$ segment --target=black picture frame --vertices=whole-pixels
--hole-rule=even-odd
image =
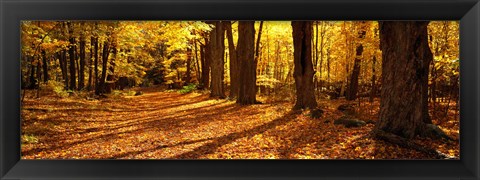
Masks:
[[[480,4],[478,0],[335,0],[209,0],[52,0],[0,0],[0,134],[0,179],[149,179],[153,178],[160,179],[440,179],[471,180],[480,178],[479,104],[480,100],[479,66],[480,38]],[[20,20],[460,20],[461,98],[461,135],[461,151],[460,160],[20,160]]]

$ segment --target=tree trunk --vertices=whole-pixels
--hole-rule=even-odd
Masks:
[[[104,93],[105,88],[105,84],[108,61],[109,51],[109,42],[107,41],[105,41],[103,46],[102,55],[102,68],[101,77],[99,81],[99,85],[96,89],[95,95],[96,94],[98,95]]]
[[[238,30],[238,59],[240,67],[240,74],[239,79],[240,79],[238,96],[237,103],[242,104],[254,104],[256,101],[256,78],[255,53],[254,49],[255,43],[255,34],[254,21],[239,21]]]
[[[67,22],[67,24],[69,35],[69,44],[70,42],[69,49],[69,55],[70,63],[69,68],[70,72],[70,84],[69,89],[71,90],[75,90],[76,88],[76,77],[75,58],[75,38],[73,34],[73,26],[71,22]]]
[[[205,38],[205,45],[201,45],[200,47],[201,65],[202,72],[201,83],[201,88],[203,89],[207,89],[209,88],[210,76],[210,61],[211,57],[210,48],[210,43],[208,39],[209,38]]]
[[[257,63],[260,57],[260,42],[262,33],[263,25],[264,22],[262,21],[260,21],[259,30],[257,37],[257,39],[255,47],[255,64],[256,62]],[[255,65],[256,68],[256,64]],[[254,33],[255,35],[255,32]]]
[[[78,49],[76,44],[75,47],[75,52],[74,50],[75,58],[75,64],[76,74],[77,72],[76,77],[78,78],[77,87],[75,88],[78,88],[79,79],[80,75],[80,65],[79,58],[79,54]]]
[[[27,89],[34,89],[36,85],[35,72],[35,67],[32,63],[31,65],[30,72],[29,84],[29,88]]]
[[[39,94],[40,86],[41,78],[42,74],[41,69],[41,64],[39,63],[37,63],[36,68],[36,77],[35,86],[37,90],[36,97],[39,98]]]
[[[318,80],[318,87],[319,93],[320,93],[323,86],[322,81],[322,66],[324,58],[322,57],[324,56],[323,51],[325,44],[324,46],[326,27],[326,22],[322,22],[320,33],[320,46],[319,51],[317,55],[318,57],[319,55],[318,69],[319,75]],[[318,34],[318,30],[317,28],[317,32]]]
[[[196,78],[199,83],[200,81],[201,76],[200,71],[201,73],[200,69],[200,65],[198,55],[197,41],[195,38],[194,43],[194,49],[195,57],[194,55],[196,67]]]
[[[372,103],[374,100],[375,94],[377,90],[376,89],[376,78],[375,69],[376,59],[375,54],[372,61],[372,71],[371,88],[369,103],[370,102]]]
[[[93,90],[92,89],[92,80],[93,82],[92,74],[93,70],[92,66],[93,62],[94,52],[93,48],[95,43],[94,44],[95,39],[92,35],[91,39],[90,48],[90,57],[88,63],[89,61],[88,65],[89,69],[89,75],[87,89],[89,91]]]
[[[354,61],[354,64],[352,72],[350,77],[349,86],[347,89],[346,99],[350,101],[355,100],[357,96],[358,88],[358,82],[360,71],[360,61],[361,61],[360,57],[363,51],[363,47],[361,44],[356,48],[357,56]]]
[[[49,79],[48,70],[48,66],[47,62],[48,63],[45,50],[42,50],[42,57],[43,63],[42,61],[43,73],[43,79],[45,83],[47,83]]]
[[[357,98],[358,88],[358,82],[360,71],[362,52],[363,54],[363,47],[362,42],[359,42],[356,48],[356,54],[353,67],[352,73],[350,77],[349,85],[348,90],[346,97],[347,100],[351,101],[356,99]],[[360,30],[359,33],[359,38],[360,40],[364,38],[366,34],[366,30]],[[366,22],[362,22],[360,23],[364,23]]]
[[[291,25],[293,29],[294,55],[294,76],[296,88],[296,101],[294,109],[301,109],[308,108],[313,109],[317,107],[316,99],[314,93],[313,79],[314,71],[313,71],[311,47],[312,29],[312,22],[306,21],[292,21]]]
[[[65,85],[65,89],[68,89],[69,82],[67,66],[67,50],[62,50],[61,55],[60,53],[61,59],[60,57],[61,64],[60,62],[62,69],[61,67],[62,71],[62,75],[64,80]]]
[[[227,35],[227,38],[229,50],[229,54],[230,62],[229,61],[230,69],[230,98],[234,98],[238,97],[240,80],[239,78],[240,74],[240,62],[238,61],[236,49],[234,43],[232,29],[231,25],[231,21],[226,21],[225,23],[225,27]]]
[[[187,84],[191,82],[191,70],[192,54],[192,50],[191,48],[187,48],[187,52],[186,53],[187,57],[186,62],[186,74],[185,83],[187,83]]]
[[[427,29],[428,22],[398,21],[384,21],[379,23],[380,31],[380,45],[382,52],[382,80],[381,97],[379,119],[374,130],[375,131],[379,130],[398,135],[407,138],[412,138],[416,135],[424,135],[426,127],[424,121],[425,117],[424,108],[427,108],[423,99],[425,84],[425,76],[428,76],[428,65],[431,60],[431,52],[428,46]]]
[[[111,49],[112,53],[112,57],[113,56],[110,61],[110,66],[108,66],[108,73],[104,87],[103,93],[111,93],[114,88],[115,74],[116,59],[117,53],[117,48],[116,39],[113,39],[112,41],[112,45],[109,49],[108,52],[109,54]],[[108,53],[107,55],[107,63],[108,61]]]
[[[327,51],[326,57],[327,55],[326,59],[327,67],[327,81],[329,84],[330,86],[330,72],[331,64],[329,55],[330,53],[330,48],[327,48],[326,52]]]
[[[85,51],[86,41],[84,33],[82,31],[80,38],[80,46],[79,61],[79,70],[78,85],[78,89],[81,90],[84,88],[84,82],[85,76],[84,78],[85,72]]]
[[[216,26],[210,33],[210,44],[209,42],[210,47],[209,49],[210,53],[211,71],[211,92],[210,97],[225,98],[223,79],[224,79],[224,55],[223,57],[224,51],[224,29],[221,21],[216,21],[212,23]]]
[[[99,45],[98,42],[98,37],[95,37],[94,52],[94,78],[95,76],[94,80],[95,92],[99,91],[97,90],[99,85],[98,79],[99,81],[98,74],[98,58],[99,60],[98,51],[99,47],[97,46]]]

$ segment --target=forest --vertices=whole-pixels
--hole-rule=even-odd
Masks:
[[[459,21],[21,21],[21,28],[21,149],[22,159],[460,159],[459,44]]]

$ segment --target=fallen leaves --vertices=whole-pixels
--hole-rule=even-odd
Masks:
[[[340,125],[334,125],[332,120],[343,115],[334,108],[342,100],[322,102],[324,113],[320,119],[311,119],[306,112],[290,111],[291,103],[261,104],[246,106],[239,106],[232,101],[209,99],[207,95],[195,93],[183,94],[153,89],[143,89],[144,95],[125,98],[120,97],[94,101],[80,99],[58,98],[46,96],[39,99],[26,98],[22,108],[22,139],[29,138],[28,142],[22,141],[22,159],[432,159],[428,155],[371,138],[369,134],[374,125],[370,124],[356,128],[346,128]],[[416,142],[459,158],[459,143],[417,138]],[[442,128],[451,135],[458,137],[458,132],[454,129]],[[35,109],[49,109],[44,111]]]

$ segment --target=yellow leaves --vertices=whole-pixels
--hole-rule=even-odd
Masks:
[[[357,147],[356,146],[355,151],[360,151],[361,149],[361,147]]]
[[[22,138],[24,142],[26,138],[37,138],[38,143],[21,143],[22,159],[190,159],[348,159],[430,159],[427,155],[370,138],[369,134],[373,126],[366,126],[359,128],[344,128],[316,119],[312,119],[302,114],[294,114],[290,113],[291,103],[267,104],[240,106],[233,101],[209,99],[208,95],[199,93],[181,94],[174,92],[165,92],[157,87],[138,89],[145,92],[144,95],[126,99],[105,99],[97,101],[90,101],[68,97],[64,99],[54,99],[53,97],[27,98],[22,106],[31,110],[22,110]],[[459,157],[458,141],[446,144],[441,141],[419,139],[417,143],[432,147],[450,155]],[[335,109],[325,108],[325,119],[333,119]],[[325,107],[335,106],[336,101],[328,101]],[[445,131],[458,135],[458,131]],[[34,110],[33,109],[50,109],[50,111]]]

